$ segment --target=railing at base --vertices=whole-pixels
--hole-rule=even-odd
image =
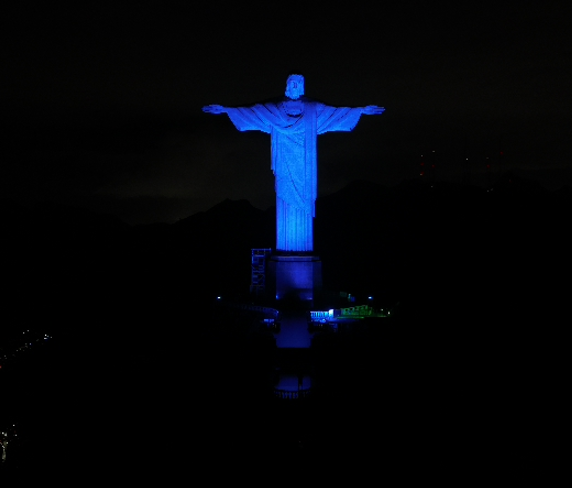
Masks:
[[[311,393],[311,389],[307,389],[290,391],[291,390],[286,390],[274,389],[274,394],[275,398],[287,400],[293,400],[304,399],[308,397]]]

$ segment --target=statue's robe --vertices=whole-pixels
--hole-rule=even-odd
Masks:
[[[293,101],[287,98],[280,102],[259,104],[249,107],[227,108],[227,112],[232,122],[239,131],[258,130],[271,134],[271,149],[272,167],[275,177],[276,203],[276,248],[280,251],[313,251],[313,219],[315,215],[315,203],[317,196],[317,135],[332,131],[351,131],[357,124],[362,113],[361,108],[333,107],[302,97],[298,101]],[[292,114],[291,104],[301,106],[300,114]]]

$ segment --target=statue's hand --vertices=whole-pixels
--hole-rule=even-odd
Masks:
[[[212,105],[205,106],[202,108],[203,112],[207,113],[216,114],[226,113],[226,110],[224,106],[218,105],[210,104]]]
[[[385,110],[385,108],[376,106],[374,105],[369,105],[371,106],[367,106],[362,109],[362,113],[366,115],[378,115],[382,114]]]

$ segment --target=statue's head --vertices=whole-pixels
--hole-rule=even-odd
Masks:
[[[286,91],[285,93],[288,98],[297,99],[304,94],[304,77],[299,74],[292,74],[287,78]]]

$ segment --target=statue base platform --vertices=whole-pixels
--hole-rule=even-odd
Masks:
[[[322,263],[318,256],[302,253],[277,253],[271,255],[267,262],[267,288],[269,296],[280,302],[288,302],[311,306],[322,289]]]

